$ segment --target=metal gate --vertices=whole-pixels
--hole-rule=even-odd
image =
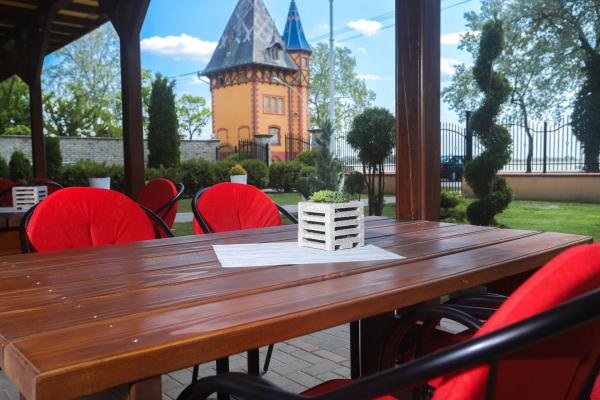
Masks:
[[[286,161],[291,161],[295,160],[298,154],[312,150],[311,149],[311,145],[309,141],[305,141],[300,137],[296,137],[292,135],[285,136],[285,153]]]
[[[251,159],[256,159],[265,162],[268,166],[269,162],[269,143],[262,144],[258,141],[254,139],[241,139],[236,150],[240,160]]]
[[[462,187],[462,180],[464,172],[465,162],[472,159],[472,137],[465,127],[454,123],[441,123],[441,155],[440,166],[441,186],[442,190],[457,192],[461,193]]]

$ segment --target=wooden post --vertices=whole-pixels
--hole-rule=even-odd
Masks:
[[[397,215],[398,219],[420,220],[439,220],[441,183],[440,178],[440,19],[441,10],[440,0],[396,0],[396,15],[397,145],[396,174],[397,184]]]
[[[124,166],[126,182],[125,189],[127,194],[133,198],[137,197],[145,183],[144,164],[143,111],[142,107],[140,37],[140,32],[149,4],[149,0],[125,1],[106,0],[101,2],[101,6],[109,15],[112,23],[120,39],[121,71],[123,122]]]

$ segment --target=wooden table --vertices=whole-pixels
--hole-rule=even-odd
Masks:
[[[291,241],[296,239],[296,226],[170,239],[53,253],[23,255],[0,258],[0,313],[1,367],[28,400],[60,400],[93,393],[129,382],[128,399],[160,399],[160,375],[197,364],[349,322],[363,319],[536,268],[567,247],[592,241],[588,237],[551,233],[541,233],[429,222],[401,222],[377,218],[367,221],[366,241],[405,256],[405,260],[390,262],[364,262],[243,269],[221,269],[211,248],[212,244]]]
[[[19,227],[24,213],[0,213],[0,257],[4,256],[17,254],[21,253],[21,249],[19,235]]]

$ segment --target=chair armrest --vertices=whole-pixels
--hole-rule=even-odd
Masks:
[[[463,309],[461,309],[452,305],[440,305],[436,306],[429,306],[420,308],[415,311],[414,321],[422,320],[426,321],[439,320],[443,318],[450,319],[463,325],[471,329],[477,330],[482,326],[482,322],[476,317],[468,313]]]
[[[298,224],[298,221],[296,217],[295,217],[284,208],[278,204],[274,202],[275,205],[279,211],[281,213],[294,224]]]
[[[468,294],[456,297],[444,304],[457,305],[455,304],[461,305],[481,307],[492,308],[499,308],[503,303],[507,297],[502,295],[491,293],[485,293],[481,294]]]
[[[178,396],[177,400],[198,400],[205,399],[210,395],[216,392],[225,393],[232,395],[245,400],[304,400],[308,397],[287,392],[258,376],[239,373],[227,373],[201,379],[189,386]]]

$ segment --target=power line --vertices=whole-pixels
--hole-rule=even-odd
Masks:
[[[441,11],[444,11],[458,6],[463,4],[471,2],[473,0],[465,0],[458,3],[442,8]]]

